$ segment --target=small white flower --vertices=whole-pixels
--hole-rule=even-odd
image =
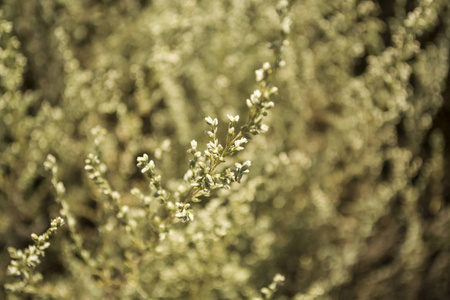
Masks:
[[[267,103],[266,103],[265,107],[268,109],[273,108],[275,104],[273,104],[275,103],[271,101]]]
[[[143,154],[143,155],[142,157],[138,157],[137,160],[139,162],[143,162],[148,161],[148,156],[147,154]]]
[[[234,143],[236,147],[238,147],[245,143],[249,142],[248,141],[244,136],[243,138],[241,138],[235,141],[235,143]]]
[[[60,194],[64,194],[66,190],[63,183],[62,182],[58,182],[56,186],[57,193]]]
[[[239,120],[239,115],[234,116],[234,117],[230,115],[227,115],[227,116],[231,123],[232,122],[238,122]]]
[[[259,104],[260,102],[260,98],[254,94],[252,94],[251,97],[251,102],[254,104]]]
[[[260,129],[262,129],[260,130],[264,133],[268,131],[269,130],[269,126],[268,126],[264,124],[262,124]]]
[[[208,117],[205,118],[206,123],[211,126],[212,126],[214,121],[213,120],[212,118],[208,116]]]
[[[276,94],[278,92],[278,88],[277,87],[273,87],[270,89],[270,93],[272,94]]]
[[[146,173],[149,171],[149,167],[147,164],[141,171],[141,173],[145,174]]]
[[[283,282],[285,280],[285,276],[281,274],[277,273],[274,278],[273,281],[276,282]]]
[[[256,79],[257,82],[259,82],[263,80],[264,78],[264,71],[263,69],[259,69],[255,71]]]
[[[290,32],[290,28],[292,21],[291,22],[290,18],[284,18],[282,22],[281,27],[282,31],[286,34],[289,34]]]

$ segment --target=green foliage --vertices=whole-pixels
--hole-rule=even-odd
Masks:
[[[13,250],[0,253],[0,281],[9,298],[76,299],[445,299],[449,293],[450,249],[447,229],[450,225],[449,142],[450,136],[448,79],[450,42],[450,6],[446,0],[389,1],[349,0],[264,1],[260,0],[230,1],[174,0],[133,1],[3,0],[0,7],[0,248]],[[65,224],[49,241],[62,219]],[[46,231],[41,237],[30,233]]]

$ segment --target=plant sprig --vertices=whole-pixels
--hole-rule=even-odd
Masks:
[[[197,150],[197,143],[194,139],[191,143],[191,148],[187,151],[193,155],[189,165],[190,169],[187,174],[187,178],[191,185],[189,193],[183,203],[198,202],[200,196],[208,196],[211,189],[222,188],[230,188],[230,182],[239,182],[244,174],[248,173],[251,162],[247,161],[241,164],[236,163],[234,168],[227,168],[221,172],[215,170],[221,164],[225,162],[225,158],[234,156],[241,151],[245,149],[245,145],[252,139],[252,136],[267,132],[270,128],[261,122],[268,115],[268,111],[273,108],[275,104],[272,100],[272,96],[278,93],[278,88],[272,85],[272,80],[278,69],[284,66],[285,62],[282,58],[283,50],[288,44],[287,37],[289,33],[291,21],[287,15],[288,9],[288,1],[280,1],[278,5],[277,10],[281,20],[280,39],[271,43],[270,47],[274,53],[274,58],[272,62],[265,62],[261,68],[255,71],[256,80],[259,84],[259,89],[255,90],[246,102],[249,111],[246,123],[240,127],[240,131],[236,133],[236,126],[240,119],[239,115],[235,116],[228,115],[229,120],[225,146],[222,146],[217,138],[218,122],[217,118],[206,117],[205,120],[210,129],[206,133],[210,139],[206,149],[203,154]]]
[[[23,250],[9,247],[8,250],[11,260],[7,270],[8,274],[14,276],[17,280],[11,283],[5,284],[5,289],[16,293],[20,292],[27,293],[32,293],[36,288],[36,284],[42,280],[42,274],[34,270],[41,262],[41,258],[45,255],[45,251],[50,245],[49,239],[57,230],[60,227],[65,223],[62,217],[57,217],[51,221],[51,225],[42,235],[31,234],[34,244],[29,246]]]
[[[267,132],[269,128],[263,121],[275,104],[272,100],[272,96],[278,93],[278,88],[272,85],[272,80],[277,71],[284,66],[285,62],[282,57],[284,49],[288,44],[287,37],[290,30],[291,21],[287,14],[289,4],[287,0],[282,0],[278,3],[277,12],[280,18],[280,38],[269,45],[274,54],[272,62],[265,62],[260,69],[255,71],[256,81],[259,85],[259,89],[256,89],[246,101],[247,106],[249,110],[247,120],[237,133],[236,128],[240,119],[239,115],[234,116],[228,115],[229,123],[225,142],[223,146],[217,137],[219,119],[208,116],[205,120],[210,129],[206,133],[210,139],[203,153],[197,149],[198,145],[195,140],[191,140],[191,148],[187,151],[192,155],[189,165],[189,169],[183,179],[190,184],[190,189],[182,196],[175,206],[170,201],[166,205],[169,211],[175,212],[175,216],[185,222],[193,220],[190,202],[201,202],[200,197],[210,195],[210,191],[216,189],[230,189],[233,182],[240,182],[244,174],[249,173],[250,161],[246,161],[242,163],[235,163],[234,167],[229,167],[222,170],[217,170],[219,165],[225,162],[225,158],[234,156],[244,150],[252,136]],[[149,177],[152,188],[156,190],[154,196],[164,200],[168,199],[170,195],[161,187],[161,177],[155,174],[155,165],[153,161],[148,159],[149,155],[145,154],[137,159],[140,170]]]

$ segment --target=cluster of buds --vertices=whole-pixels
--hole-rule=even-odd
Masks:
[[[34,244],[29,246],[24,250],[16,249],[11,247],[7,248],[12,261],[8,267],[8,274],[19,277],[24,281],[15,283],[8,284],[4,285],[7,290],[12,290],[25,288],[28,283],[35,281],[39,281],[42,277],[40,273],[36,273],[35,270],[36,266],[41,262],[40,258],[45,255],[45,251],[50,245],[49,240],[51,235],[57,231],[58,227],[61,227],[65,223],[63,218],[59,217],[52,220],[51,225],[42,235],[32,234],[31,236],[33,240]]]
[[[234,177],[234,181],[240,183],[241,179],[242,179],[243,175],[249,173],[249,168],[251,165],[251,161],[248,160],[243,163],[242,164],[238,163],[235,164]]]
[[[165,202],[165,201],[168,196],[168,194],[165,189],[163,189],[161,182],[161,175],[157,175],[155,172],[155,168],[156,168],[154,161],[149,159],[148,155],[144,153],[143,156],[138,157],[137,160],[137,165],[141,170],[141,172],[147,176],[150,180],[150,182],[151,186],[155,189],[154,196],[154,197],[159,199],[161,202]]]
[[[272,283],[267,287],[265,287],[261,289],[261,293],[263,294],[265,299],[272,299],[272,298],[274,294],[277,290],[280,284],[281,285],[285,280],[285,276],[280,274],[276,274],[273,279]]]
[[[102,163],[101,162],[98,156],[91,153],[90,153],[85,161],[86,164],[84,169],[88,174],[89,179],[90,179],[99,187],[100,191],[104,194],[110,194],[111,190],[110,186],[109,185],[105,179],[103,175],[106,171],[106,165]]]
[[[176,204],[175,204],[178,210],[178,211],[175,215],[175,217],[180,218],[182,222],[186,222],[193,221],[194,219],[194,217],[191,211],[190,204],[188,203],[184,203],[176,202]]]

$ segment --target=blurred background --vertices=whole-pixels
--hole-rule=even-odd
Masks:
[[[134,250],[126,229],[108,230],[100,216],[104,199],[84,173],[84,161],[90,152],[100,153],[110,185],[121,194],[121,202],[129,206],[137,223],[136,236],[153,236],[147,232],[153,223],[143,215],[139,200],[129,191],[136,187],[149,194],[147,181],[136,166],[136,157],[145,152],[154,160],[168,190],[174,193],[188,168],[188,147],[194,138],[202,150],[207,142],[205,116],[218,117],[221,138],[225,136],[227,115],[241,115],[242,124],[248,111],[244,101],[257,87],[254,70],[273,57],[267,43],[277,39],[280,27],[275,1],[251,0],[204,1],[200,0],[77,0],[4,0],[0,2],[0,281],[2,287],[0,298],[7,297],[3,284],[12,280],[5,272],[10,261],[7,247],[25,248],[32,243],[31,233],[43,233],[61,209],[43,164],[49,152],[58,159],[59,177],[66,187],[64,198],[76,220],[76,228],[100,275],[101,281],[73,250],[69,231],[63,227],[51,240],[51,246],[38,269],[45,279],[27,296],[9,294],[8,298],[103,299],[250,299],[261,295],[260,288],[269,285],[276,272],[286,277],[274,299],[450,299],[450,184],[449,177],[450,101],[449,90],[450,4],[444,0],[298,0],[289,2],[292,27],[285,55],[286,66],[277,75],[275,84],[280,90],[266,122],[270,128],[267,134],[255,137],[234,161],[252,160],[250,174],[230,191],[218,191],[194,207],[195,221],[188,224],[167,224],[167,237],[144,254]],[[104,141],[96,146],[91,130],[98,126],[105,129]]]

